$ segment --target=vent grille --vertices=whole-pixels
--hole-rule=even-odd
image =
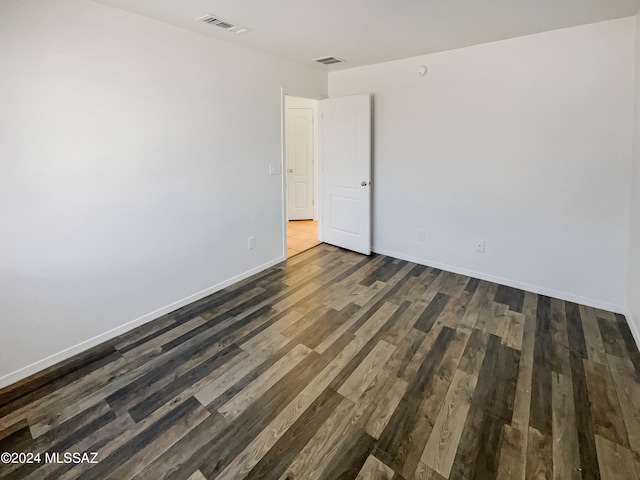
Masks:
[[[248,28],[236,25],[215,15],[209,14],[195,20],[202,22],[218,27],[230,32],[238,34],[246,33],[252,30]]]
[[[313,59],[313,61],[326,65],[328,65],[345,62],[344,61],[344,60],[334,56],[326,56],[328,57],[324,57]]]

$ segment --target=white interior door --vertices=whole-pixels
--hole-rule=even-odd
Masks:
[[[286,108],[286,155],[287,177],[287,211],[289,220],[305,220],[314,218],[314,170],[313,159],[315,147],[314,142],[314,127],[313,122],[314,112],[312,108]]]
[[[371,101],[369,93],[353,96],[321,100],[321,167],[322,241],[367,255],[371,253]]]

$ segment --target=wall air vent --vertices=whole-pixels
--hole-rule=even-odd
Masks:
[[[248,28],[236,25],[215,15],[209,14],[195,20],[202,22],[212,25],[233,33],[240,34],[252,31]]]
[[[313,59],[313,61],[326,65],[328,65],[345,62],[344,61],[344,60],[337,57],[332,56],[329,56],[325,57]]]

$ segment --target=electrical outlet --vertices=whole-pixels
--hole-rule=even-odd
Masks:
[[[269,169],[270,175],[280,175],[282,172],[282,165],[280,164],[270,164],[270,168]]]
[[[425,231],[420,229],[421,230],[417,230],[417,237],[418,241],[425,241],[426,237],[426,235]]]
[[[255,236],[252,236],[248,238],[248,249],[250,250],[255,248]]]
[[[484,253],[485,251],[485,241],[482,239],[476,239],[475,242],[475,251],[477,252]]]

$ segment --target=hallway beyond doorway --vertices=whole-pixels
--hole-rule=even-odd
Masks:
[[[307,250],[319,244],[318,235],[318,222],[313,220],[300,220],[296,221],[287,221],[287,257],[289,258],[297,254]]]

